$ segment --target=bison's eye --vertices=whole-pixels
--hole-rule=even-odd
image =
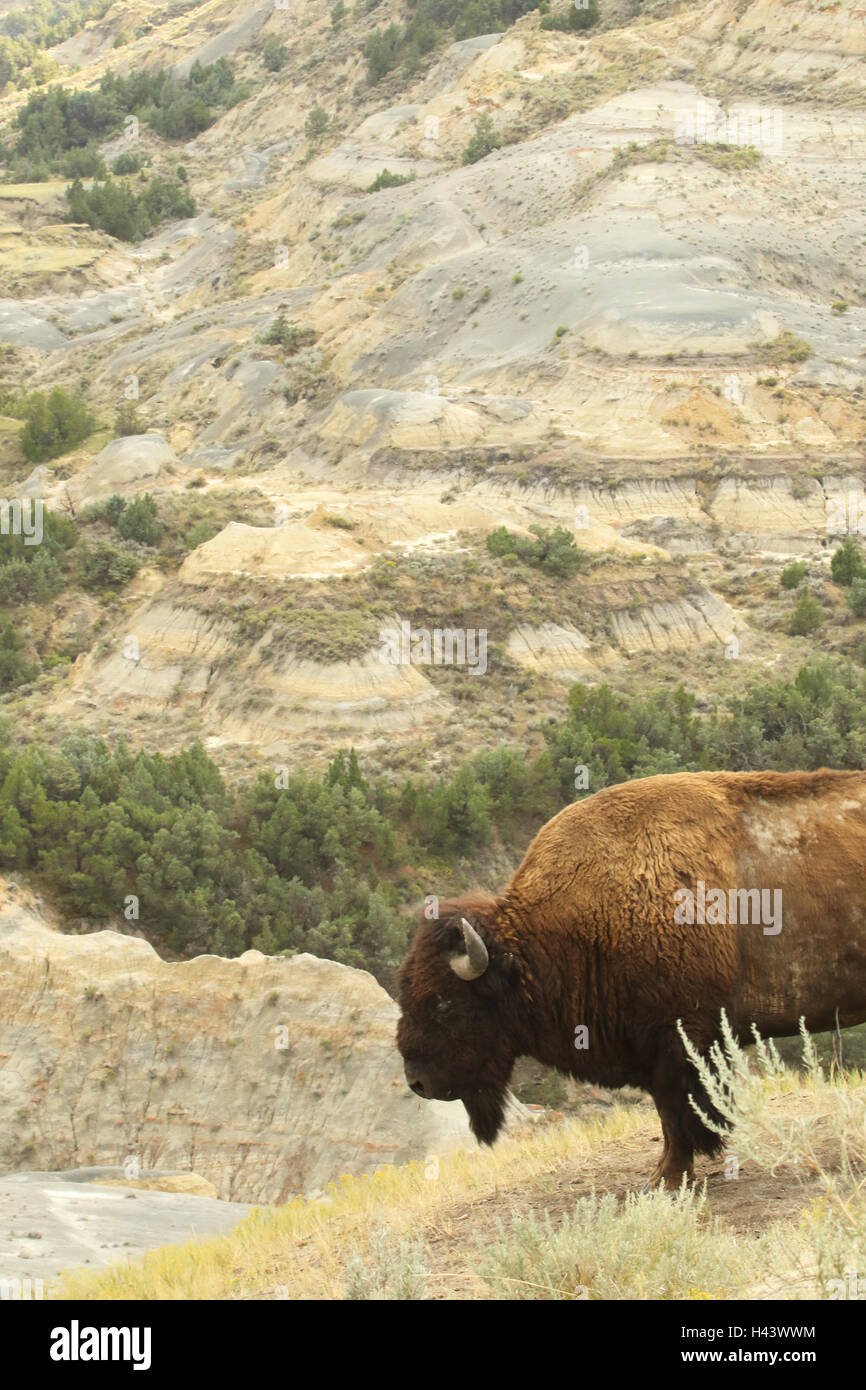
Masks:
[[[448,1014],[452,1008],[452,1002],[446,998],[438,997],[435,1006],[437,1016],[442,1017]]]

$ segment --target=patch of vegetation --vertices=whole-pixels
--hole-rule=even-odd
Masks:
[[[854,581],[866,575],[866,570],[860,549],[852,537],[847,536],[831,558],[831,574],[834,582],[844,587],[851,585]]]
[[[518,19],[538,7],[538,0],[409,0],[410,17],[404,25],[392,22],[387,27],[375,30],[366,40],[363,51],[367,64],[367,77],[370,84],[376,84],[401,64],[405,74],[410,75],[417,70],[422,59],[446,43],[506,29]]]
[[[281,347],[291,357],[316,341],[317,334],[311,327],[288,322],[284,310],[280,312],[260,341],[265,345]]]
[[[392,833],[352,755],[333,758],[325,777],[311,778],[297,772],[278,788],[273,773],[264,773],[243,792],[231,793],[198,743],[173,759],[144,753],[132,756],[122,742],[112,750],[95,740],[72,736],[57,753],[8,745],[6,725],[0,750],[0,863],[36,870],[40,881],[59,895],[65,911],[104,919],[118,913],[130,883],[141,899],[145,929],[185,953],[197,952],[214,942],[220,952],[235,954],[253,939],[268,951],[306,949],[354,964],[384,963],[398,953],[405,937],[395,917],[390,890],[367,885],[362,873],[392,862]],[[31,787],[42,787],[36,816]]]
[[[239,616],[238,627],[243,636],[252,637],[271,628],[274,634],[269,651],[272,656],[279,651],[289,649],[314,661],[330,663],[355,659],[365,655],[375,646],[382,619],[367,604],[350,601],[341,605],[305,606],[300,599],[289,598],[270,609],[244,612]]]
[[[288,60],[288,48],[274,36],[269,36],[265,41],[262,52],[262,58],[265,68],[271,72],[280,71]]]
[[[46,462],[60,456],[88,437],[95,430],[97,422],[82,395],[69,393],[56,386],[49,393],[33,392],[22,398],[19,408],[25,423],[20,434],[20,444],[25,457],[32,462]]]
[[[114,0],[30,0],[29,4],[10,10],[0,18],[0,90],[9,82],[18,87],[39,85],[55,76],[59,65],[44,51],[80,31],[88,21],[101,18]]]
[[[367,77],[370,84],[375,85],[389,72],[397,66],[401,52],[405,43],[403,28],[394,22],[383,29],[378,29],[366,39],[363,52],[367,63]]]
[[[101,593],[122,589],[135,575],[140,567],[138,559],[126,552],[105,542],[98,542],[92,547],[82,546],[80,554],[79,582],[84,589]]]
[[[575,544],[573,536],[566,528],[559,527],[548,529],[535,525],[530,528],[533,534],[533,539],[510,532],[502,525],[488,534],[486,543],[489,553],[507,564],[521,562],[540,569],[550,576],[568,577],[574,574],[586,563],[587,557]]]
[[[77,528],[67,519],[42,507],[41,540],[36,540],[38,520],[34,504],[25,502],[22,524],[16,521],[14,504],[10,503],[0,513],[0,601],[8,607],[30,602],[45,602],[64,589],[68,581],[72,566],[73,552],[78,540]]]
[[[147,425],[138,412],[137,407],[134,401],[129,401],[123,403],[116,412],[114,430],[116,437],[129,437],[139,435],[147,432]]]
[[[322,106],[316,105],[309,112],[305,121],[305,133],[308,139],[315,141],[328,130],[330,123],[330,118]]]
[[[8,166],[9,181],[40,181],[54,176],[85,177],[105,173],[95,145],[123,130],[131,115],[169,141],[187,141],[212,125],[219,115],[250,93],[247,85],[235,81],[233,69],[225,58],[205,67],[196,61],[185,80],[174,80],[166,69],[136,72],[124,77],[106,72],[95,91],[74,90],[58,85],[32,93],[24,107],[14,117],[17,140],[0,148],[0,156]]]
[[[28,0],[27,5],[9,10],[0,20],[0,34],[16,39],[25,39],[41,48],[53,47],[79,32],[87,23],[102,17],[110,7],[114,0]]]
[[[108,178],[101,182],[96,181],[86,190],[78,178],[67,190],[66,196],[71,220],[106,232],[117,239],[129,242],[139,242],[165,221],[193,217],[197,207],[191,193],[181,182],[155,175],[141,192],[136,192],[129,183]]]
[[[798,337],[791,331],[785,330],[774,340],[760,350],[763,358],[775,365],[805,361],[811,357],[812,351],[808,343]]]
[[[157,546],[162,538],[164,527],[158,516],[156,503],[151,493],[145,493],[133,498],[128,502],[116,493],[102,502],[92,504],[82,512],[80,519],[83,524],[88,525],[95,521],[103,521],[115,530],[122,539],[153,547]]]
[[[755,168],[762,163],[763,156],[756,147],[749,145],[733,145],[722,142],[708,142],[700,141],[688,147],[695,157],[720,169],[741,171]]]
[[[356,1243],[350,1248],[346,1262],[347,1280],[345,1298],[350,1301],[421,1300],[427,1296],[427,1272],[424,1261],[424,1238],[399,1236],[384,1226],[379,1226],[371,1234],[369,1241],[362,1250]]]
[[[780,583],[782,588],[787,590],[796,589],[802,582],[806,575],[809,566],[804,562],[793,562],[782,570],[780,577]]]
[[[158,518],[156,503],[151,494],[146,493],[134,498],[124,505],[117,518],[116,527],[118,533],[123,539],[154,547],[158,545],[162,534],[162,525]]]
[[[583,180],[578,186],[577,195],[581,199],[600,184],[617,177],[627,168],[640,164],[698,160],[722,169],[741,170],[756,167],[762,160],[761,152],[750,146],[738,146],[712,142],[680,143],[668,137],[660,137],[645,143],[631,141],[617,149],[609,164]]]
[[[402,175],[393,173],[385,167],[366,188],[366,193],[374,193],[388,188],[401,186],[414,181],[414,175]]]
[[[807,636],[816,631],[823,624],[823,610],[820,603],[811,592],[806,591],[799,599],[788,621],[787,632],[793,636]]]
[[[473,134],[462,153],[462,164],[468,165],[479,161],[501,146],[502,141],[495,128],[492,118],[487,112],[477,118]]]
[[[853,578],[847,600],[848,607],[855,616],[861,618],[866,616],[866,577]]]
[[[219,528],[215,523],[209,520],[202,520],[191,526],[184,539],[184,543],[187,551],[191,552],[200,546],[206,543],[218,534]]]
[[[730,1298],[742,1285],[745,1254],[734,1235],[705,1220],[700,1197],[688,1190],[673,1203],[665,1192],[627,1194],[623,1205],[613,1193],[583,1197],[555,1226],[548,1213],[512,1217],[507,1226],[500,1221],[495,1238],[477,1253],[478,1271],[493,1299],[570,1301],[583,1297],[610,1300],[645,1297],[648,1288],[660,1299],[688,1297],[687,1290],[704,1289],[708,1298]],[[626,1269],[610,1256],[613,1247],[635,1252]]]
[[[140,156],[131,152],[123,152],[112,161],[111,172],[117,176],[126,176],[139,173],[143,167],[143,162]]]
[[[15,626],[11,621],[0,616],[0,693],[5,693],[31,681],[38,672],[38,667],[29,662],[24,653],[24,644],[20,635]]]

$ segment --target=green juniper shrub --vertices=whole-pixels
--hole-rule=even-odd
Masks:
[[[782,570],[780,577],[780,583],[782,588],[789,590],[799,587],[806,575],[808,567],[805,562],[793,562]]]
[[[289,356],[293,356],[303,348],[316,342],[317,334],[311,327],[288,322],[285,313],[282,309],[261,339],[262,344],[273,346],[281,346]]]
[[[67,452],[90,435],[96,427],[96,421],[81,393],[68,393],[58,386],[47,393],[36,391],[26,396],[22,403],[24,425],[20,435],[20,444],[25,457],[32,462],[46,462]]]
[[[274,36],[269,36],[266,40],[262,52],[263,62],[268,71],[274,72],[281,71],[288,59],[288,48]]]
[[[851,536],[847,536],[831,558],[831,574],[834,581],[843,587],[851,584],[855,578],[862,577],[866,571],[860,550]]]
[[[134,576],[139,568],[139,562],[135,557],[105,542],[98,542],[92,548],[82,545],[79,557],[78,581],[82,588],[95,592],[114,591],[124,587]]]
[[[787,630],[790,636],[808,636],[819,628],[823,622],[823,610],[820,603],[811,592],[805,591],[798,601],[788,621]]]
[[[131,152],[125,151],[116,157],[112,163],[111,168],[112,173],[118,176],[132,175],[140,172],[143,166],[143,162],[140,156]]]
[[[117,531],[123,539],[136,541],[147,546],[157,546],[162,536],[162,523],[158,520],[156,503],[152,495],[146,493],[132,499],[124,508],[117,520]]]
[[[491,555],[512,563],[519,561],[541,569],[548,575],[567,577],[571,576],[586,563],[588,557],[576,545],[570,532],[564,527],[546,529],[537,524],[530,527],[532,539],[510,532],[503,526],[494,529],[486,538],[487,548]]]
[[[465,166],[479,161],[501,146],[501,139],[496,131],[492,118],[487,112],[477,118],[473,134],[462,154],[462,161]]]
[[[413,181],[413,176],[393,173],[386,168],[381,171],[366,189],[366,193],[374,193],[389,188],[403,185]]]
[[[24,653],[24,641],[12,620],[0,616],[0,693],[5,693],[33,680],[39,668],[29,662]],[[2,831],[0,831],[0,844],[2,844]]]
[[[847,601],[849,609],[858,617],[866,617],[866,576],[858,576],[852,580]]]
[[[541,20],[540,25],[541,29],[574,32],[584,31],[598,23],[600,16],[598,0],[589,0],[579,5],[570,0],[566,9],[553,14],[547,14]]]

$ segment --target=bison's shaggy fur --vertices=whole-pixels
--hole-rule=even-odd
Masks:
[[[439,905],[437,920],[422,922],[401,971],[398,1040],[412,1088],[425,1097],[463,1100],[478,1140],[491,1143],[501,1128],[507,1084],[515,1058],[526,1054],[573,1076],[607,1086],[635,1085],[652,1093],[661,1119],[665,1146],[652,1181],[674,1186],[691,1171],[694,1153],[717,1153],[720,1138],[697,1117],[689,1098],[712,1115],[678,1035],[677,1021],[703,1054],[718,1036],[722,1008],[742,1041],[749,1041],[753,1022],[768,1037],[796,1033],[801,1014],[814,1031],[866,1020],[866,773],[823,771],[812,773],[700,773],[653,777],[609,788],[561,812],[540,831],[502,895],[471,894]],[[700,891],[699,884],[722,891],[733,904],[741,890],[765,889],[782,903],[780,930],[759,920],[677,921],[678,890]],[[486,945],[489,963],[477,979],[458,978],[451,962],[467,950],[463,918]]]

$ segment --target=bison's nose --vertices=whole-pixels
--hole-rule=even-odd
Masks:
[[[424,1098],[429,1098],[430,1094],[428,1087],[429,1083],[420,1071],[420,1070],[406,1063],[405,1069],[405,1073],[408,1086],[418,1096]]]

